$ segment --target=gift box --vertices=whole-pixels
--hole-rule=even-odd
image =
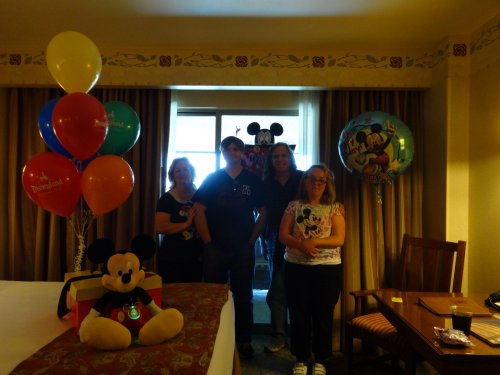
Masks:
[[[68,296],[68,305],[71,309],[72,326],[77,330],[79,329],[82,321],[100,297],[109,291],[102,284],[100,274],[96,274],[96,278],[90,271],[82,271],[80,272],[66,273],[65,280],[75,277],[86,276],[90,277],[71,282]],[[147,291],[157,305],[161,308],[162,292],[162,280],[160,276],[152,272],[146,272],[146,277],[137,285]]]

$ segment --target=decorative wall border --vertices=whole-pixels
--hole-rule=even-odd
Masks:
[[[283,68],[300,69],[320,69],[329,68],[352,69],[395,69],[410,68],[431,69],[453,55],[462,57],[467,55],[467,47],[465,43],[451,45],[447,44],[431,53],[426,52],[416,56],[410,56],[379,54],[344,53],[339,55],[325,54],[312,55],[308,54],[301,55],[292,53],[270,53],[244,55],[240,54],[226,54],[194,52],[163,54],[149,54],[137,51],[133,53],[129,52],[116,51],[109,55],[103,54],[102,59],[103,66],[127,68],[146,68],[157,67],[168,68],[175,67],[225,69],[232,68],[252,68],[257,67],[267,69],[279,69]],[[46,65],[45,52],[41,51],[34,53],[0,53],[0,66]]]
[[[366,52],[332,51],[325,50],[307,51],[254,51],[250,52],[237,50],[222,53],[218,51],[159,50],[148,50],[132,47],[128,50],[101,49],[103,68],[107,77],[101,77],[100,82],[106,85],[144,85],[148,86],[189,85],[245,85],[254,84],[258,85],[347,86],[403,86],[428,87],[431,83],[432,70],[437,66],[455,60],[459,66],[463,66],[462,62],[473,54],[484,55],[479,52],[486,50],[500,39],[500,21],[494,20],[476,32],[471,42],[464,42],[459,39],[450,39],[431,51],[415,50],[389,52],[385,51]],[[44,48],[30,51],[0,51],[0,85],[54,84],[47,70]]]
[[[471,55],[472,55],[491,45],[499,40],[500,40],[500,20],[496,20],[489,24],[485,26],[485,27],[481,29],[478,35],[477,39],[472,41],[470,47],[470,51]]]

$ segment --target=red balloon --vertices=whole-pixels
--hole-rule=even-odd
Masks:
[[[80,160],[86,160],[93,156],[99,149],[103,143],[107,134],[108,126],[107,112],[101,102],[91,95],[79,92],[75,92],[67,95],[61,98],[54,107],[52,117],[52,124],[56,137],[67,151],[76,158]]]
[[[42,208],[57,215],[64,216],[69,216],[73,212],[77,205],[81,195],[81,177],[75,165],[65,156],[52,152],[45,152],[35,156],[24,166],[22,174],[22,180],[23,186],[27,194],[32,201]]]
[[[90,162],[83,172],[82,177],[82,193],[86,201],[92,212],[96,215],[100,215],[108,212],[118,207],[127,200],[132,192],[134,184],[134,175],[132,170],[128,163],[120,157],[115,155],[106,155],[98,157]]]

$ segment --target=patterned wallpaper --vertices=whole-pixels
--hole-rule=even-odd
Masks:
[[[264,85],[342,87],[375,86],[428,87],[431,83],[431,73],[433,68],[450,59],[465,59],[488,48],[500,39],[500,22],[496,21],[483,27],[470,42],[451,39],[432,51],[408,50],[411,52],[378,52],[365,53],[340,51],[336,52],[316,51],[312,53],[296,52],[260,52],[244,53],[240,51],[232,53],[185,51],[117,51],[100,50],[102,56],[103,68],[97,85],[144,86],[200,85]],[[47,69],[44,50],[32,51],[4,51],[0,50],[0,85],[53,85],[54,82]]]

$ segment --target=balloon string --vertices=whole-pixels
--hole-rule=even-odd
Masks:
[[[84,236],[82,235],[77,235],[79,243],[78,247],[78,251],[74,262],[74,271],[76,272],[81,271],[81,267],[86,246],[85,245]]]
[[[76,272],[81,271],[83,261],[85,253],[86,248],[85,241],[91,221],[93,220],[93,216],[90,210],[81,209],[80,217],[76,222],[70,218],[69,221],[72,227],[72,228],[78,239],[78,250],[74,260],[74,271]]]
[[[382,192],[381,185],[380,183],[376,185],[376,192],[377,202],[380,206],[382,203]]]
[[[84,228],[82,226],[84,223],[82,199],[81,194],[79,199],[80,203],[80,212],[79,216],[76,221],[76,222],[71,219],[69,220],[73,230],[78,240],[78,250],[73,263],[73,268],[74,272],[81,271],[81,265],[83,260],[83,256],[85,249],[84,237],[83,232]],[[80,160],[74,160],[76,166],[80,174],[82,173],[82,164]]]
[[[377,206],[375,206],[375,228],[377,259],[381,259],[384,253],[384,246],[383,229],[382,198],[383,198],[382,193],[382,183],[377,183],[375,187]],[[380,274],[377,278],[378,279],[378,283],[377,287],[380,287],[383,280],[383,276],[382,278]]]

